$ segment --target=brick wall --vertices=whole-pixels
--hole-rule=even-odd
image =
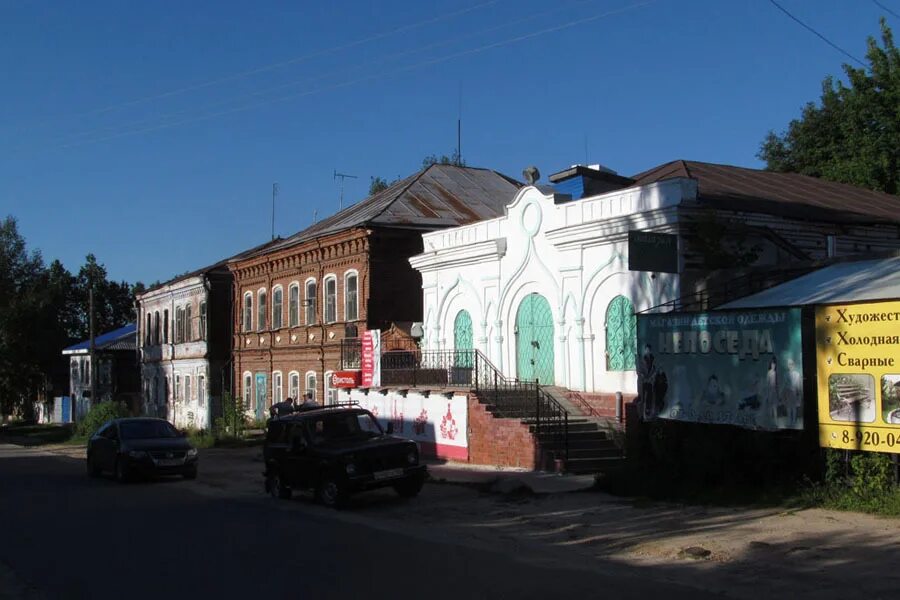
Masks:
[[[569,392],[567,395],[570,401],[580,409],[584,410],[586,405],[592,410],[594,416],[611,418],[615,418],[616,414],[616,399],[615,394],[605,393],[573,392]],[[637,397],[633,394],[623,394],[623,408],[626,416]]]
[[[521,467],[534,470],[538,467],[537,448],[534,436],[530,433],[528,427],[518,419],[496,418],[486,410],[473,393],[468,396],[468,428],[469,462],[473,464],[479,464],[509,467]]]

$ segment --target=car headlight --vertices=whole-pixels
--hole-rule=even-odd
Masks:
[[[417,452],[413,451],[410,451],[407,455],[407,460],[409,464],[413,465],[417,463],[418,459]]]
[[[148,455],[146,451],[138,450],[133,450],[128,452],[128,457],[135,459],[139,459],[146,458]]]
[[[346,473],[349,475],[354,475],[356,472],[356,468],[354,464],[352,463],[348,463],[345,467]]]
[[[195,448],[190,448],[187,452],[186,456],[188,457],[186,458],[193,458],[197,456],[199,451]]]

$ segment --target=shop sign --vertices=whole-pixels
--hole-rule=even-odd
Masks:
[[[640,404],[643,418],[647,420],[658,418],[701,423],[734,425],[757,430],[803,429],[803,382],[800,309],[762,309],[749,311],[721,311],[705,313],[677,313],[638,315],[636,363]]]
[[[880,302],[816,307],[816,326],[819,432],[820,445],[824,447],[896,453],[900,453],[900,302]]]
[[[355,388],[360,386],[361,380],[361,371],[337,371],[332,373],[331,386],[335,388]]]
[[[381,330],[368,330],[363,333],[361,353],[361,387],[368,388],[373,387],[377,387],[381,385]]]

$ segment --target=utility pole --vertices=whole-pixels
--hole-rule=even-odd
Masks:
[[[346,178],[357,179],[357,176],[342,173],[338,173],[335,169],[334,172],[333,179],[341,178],[340,199],[339,209],[342,210],[343,206],[344,186],[344,182]]]
[[[277,182],[272,184],[272,222],[271,239],[274,240],[275,238],[275,200],[279,190],[279,185]]]
[[[95,349],[95,326],[94,293],[94,268],[91,264],[89,275],[89,334],[90,338],[89,351],[90,385],[90,403],[93,404],[96,398],[97,367]],[[73,414],[77,413],[76,409]]]

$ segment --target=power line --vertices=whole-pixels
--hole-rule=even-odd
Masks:
[[[863,62],[831,41],[823,35],[808,25],[792,14],[774,0],[769,0],[771,3],[790,18],[818,37],[830,46],[864,67],[866,66]]]
[[[488,0],[478,4],[462,9],[403,26],[384,32],[376,34],[344,44],[323,49],[275,63],[265,65],[244,71],[156,94],[81,113],[75,116],[83,116],[108,112],[121,108],[185,93],[277,69],[304,61],[355,47],[400,33],[432,24],[484,8],[497,3],[502,0]]]
[[[126,131],[107,136],[59,146],[59,148],[76,147],[173,127],[193,122],[205,120],[253,109],[262,106],[341,88],[386,76],[415,70],[461,57],[520,42],[551,33],[556,32],[647,6],[658,0],[647,0],[642,2],[571,21],[523,35],[488,44],[398,68],[312,89],[208,114],[192,117],[169,123]]]
[[[208,103],[198,108],[178,111],[116,125],[102,126],[62,136],[58,138],[63,147],[78,145],[79,138],[92,137],[108,133],[112,134],[124,128],[155,124],[164,126],[166,119],[185,117],[196,110],[202,111],[219,107],[242,100],[250,100],[273,92],[307,83],[313,83],[328,79],[333,73],[323,75],[292,80],[249,93]],[[354,65],[353,71],[365,71],[368,67],[411,55],[415,55],[431,49],[451,44],[464,39],[486,34],[525,22],[534,20],[562,10],[571,10],[580,5],[597,1],[595,0],[578,0],[571,4],[536,13],[532,13],[518,19],[504,20],[501,24],[399,52]]]
[[[892,15],[897,18],[900,18],[900,14],[897,13],[892,10],[877,0],[872,0],[877,6],[886,11]]]

